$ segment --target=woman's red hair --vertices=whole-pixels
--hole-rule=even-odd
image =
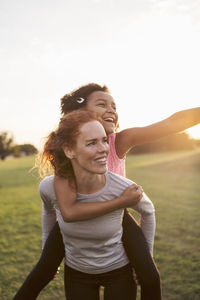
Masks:
[[[45,171],[50,168],[53,169],[55,174],[61,177],[67,178],[70,181],[74,180],[74,174],[71,162],[71,160],[65,156],[63,149],[64,146],[71,148],[76,144],[76,139],[80,132],[80,128],[86,123],[96,120],[102,123],[100,117],[98,117],[96,113],[86,110],[78,110],[67,114],[61,119],[57,128],[55,131],[51,132],[47,138],[41,157],[40,162],[40,174],[45,174]]]

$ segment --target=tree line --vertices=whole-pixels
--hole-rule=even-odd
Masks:
[[[187,133],[184,132],[172,135],[171,135],[153,142],[148,143],[136,146],[128,154],[137,154],[157,152],[176,151],[187,150],[191,150],[196,148],[200,146],[200,140],[196,140],[191,138]],[[0,159],[3,160],[8,156],[11,155],[15,157],[26,156],[36,154],[38,151],[36,147],[31,144],[26,144],[18,145],[14,143],[14,139],[12,135],[5,131],[0,133]]]
[[[5,131],[4,131],[0,133],[0,160],[5,160],[5,158],[11,155],[15,157],[26,156],[32,155],[37,153],[38,151],[36,147],[31,144],[17,144],[14,142],[14,138],[9,132]]]
[[[145,153],[160,152],[177,151],[186,150],[190,150],[195,149],[195,148],[200,146],[200,140],[197,140],[190,137],[186,132],[182,132],[182,133],[173,134],[155,141],[153,142],[148,143],[136,146],[128,153],[131,154],[140,154]]]

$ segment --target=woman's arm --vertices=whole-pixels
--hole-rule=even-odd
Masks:
[[[57,219],[56,218],[56,214],[55,209],[52,209],[50,210],[46,208],[44,203],[43,202],[42,209],[42,249],[43,249],[50,232],[55,224]]]
[[[144,193],[143,192],[143,196],[139,203],[131,207],[133,209],[140,213],[141,216],[140,223],[141,228],[144,234],[149,247],[149,249],[152,255],[153,255],[153,248],[155,233],[156,222],[155,221],[155,209],[153,204],[146,194]]]
[[[86,203],[76,202],[76,193],[71,187],[66,179],[56,176],[54,178],[54,184],[58,205],[62,215],[64,222],[72,222],[90,219],[103,215],[117,209],[129,207],[137,203],[141,199],[142,195],[142,188],[134,184],[127,188],[120,197],[108,201],[102,202],[90,202]]]
[[[148,126],[142,127],[129,128],[122,131],[116,134],[116,139],[115,144],[116,148],[116,152],[119,158],[123,158],[130,149],[137,145],[147,143],[163,137],[172,134],[179,132],[191,127],[200,123],[200,107],[196,107],[198,108],[194,108],[177,112],[166,119]]]
[[[56,216],[56,212],[54,207],[51,201],[48,196],[48,192],[52,191],[49,189],[50,185],[49,186],[49,182],[46,177],[45,179],[42,180],[39,186],[39,191],[41,198],[43,202],[42,205],[42,248],[43,248],[48,237],[52,229],[55,224],[57,219]]]

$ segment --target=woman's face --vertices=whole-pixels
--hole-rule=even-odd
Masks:
[[[107,170],[107,158],[109,151],[109,146],[107,140],[107,136],[103,126],[100,122],[95,120],[84,124],[80,129],[80,133],[77,137],[76,144],[73,148],[72,153],[72,163],[74,168],[79,172],[87,172],[95,174],[104,174]]]
[[[102,119],[103,125],[107,134],[114,132],[117,124],[118,118],[118,116],[116,112],[116,105],[111,95],[105,92],[99,91],[95,91],[88,96],[86,106],[87,109],[98,113]]]

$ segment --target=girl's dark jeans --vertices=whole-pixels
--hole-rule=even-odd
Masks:
[[[131,265],[135,270],[141,286],[141,300],[161,300],[161,293],[160,276],[153,259],[149,251],[146,240],[140,227],[126,209],[123,220],[123,243]],[[58,223],[56,223],[47,240],[39,261],[27,277],[25,281],[13,299],[14,300],[35,300],[41,291],[53,278],[65,255],[64,247]]]
[[[128,257],[132,266],[136,272],[137,277],[141,286],[141,300],[158,300],[162,299],[161,294],[161,289],[160,276],[158,270],[149,250],[146,240],[142,231],[140,227],[136,222],[129,212],[126,209],[124,213],[123,224],[123,233],[122,240]]]

